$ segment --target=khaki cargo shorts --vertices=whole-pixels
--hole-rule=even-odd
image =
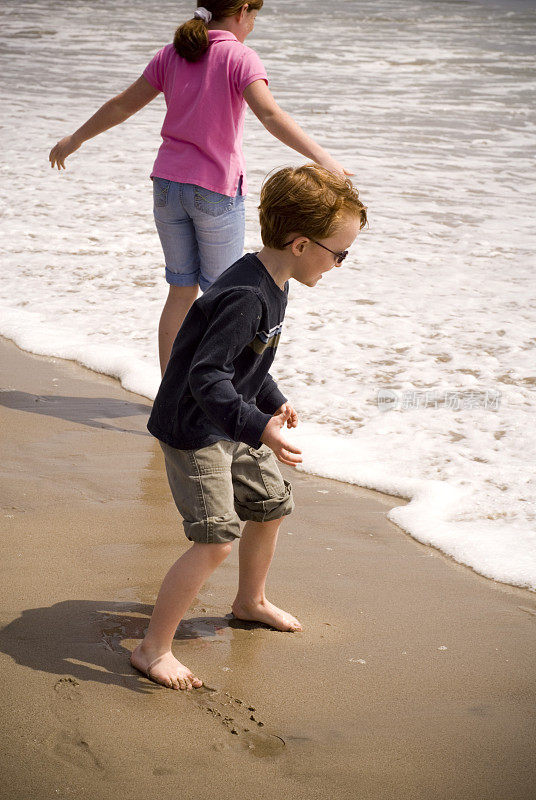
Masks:
[[[220,440],[214,444],[195,450],[180,450],[160,442],[164,453],[167,475],[175,503],[183,519],[184,530],[189,541],[205,543],[225,543],[240,537],[240,521],[251,520],[263,522],[280,518],[291,513],[294,507],[291,484],[282,478],[273,451],[264,444],[257,450],[242,443]]]

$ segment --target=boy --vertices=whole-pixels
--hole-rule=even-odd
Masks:
[[[325,272],[341,264],[361,228],[366,224],[366,210],[349,180],[310,163],[298,168],[283,168],[271,176],[262,187],[259,211],[263,247],[258,254],[248,253],[234,264],[194,303],[179,332],[148,423],[148,430],[161,441],[171,490],[192,547],[177,560],[165,577],[144,639],[131,654],[131,665],[158,683],[174,689],[200,688],[202,681],[172,655],[171,646],[177,626],[206,580],[231,551],[234,539],[239,538],[239,587],[231,610],[238,619],[261,621],[281,631],[301,631],[299,620],[266,600],[265,583],[283,516],[290,514],[294,506],[290,484],[281,477],[274,455],[281,462],[293,467],[301,461],[301,451],[286,441],[281,428],[297,426],[297,415],[268,373],[281,334],[290,278],[313,287]],[[240,534],[240,519],[246,523]]]

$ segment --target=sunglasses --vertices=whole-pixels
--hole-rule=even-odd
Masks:
[[[335,256],[335,261],[336,265],[340,265],[344,260],[347,256],[349,251],[347,250],[338,252],[334,251],[322,244],[316,240],[309,239],[314,243],[326,250]],[[295,240],[290,240],[292,241],[287,242],[283,247],[289,246]]]

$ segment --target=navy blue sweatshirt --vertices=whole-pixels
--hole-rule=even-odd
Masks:
[[[170,359],[154,403],[147,427],[156,438],[177,449],[199,449],[222,439],[243,442],[255,448],[261,447],[260,438],[273,413],[286,401],[268,371],[273,361],[280,336],[288,297],[288,281],[282,291],[256,255],[250,252],[228,268],[191,307],[174,342]]]

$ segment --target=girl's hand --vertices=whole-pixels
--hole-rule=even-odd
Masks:
[[[310,137],[299,126],[291,117],[279,107],[263,79],[259,79],[249,84],[243,91],[243,97],[253,112],[268,131],[274,136],[288,146],[330,171],[343,177],[355,174],[347,170],[338,162],[334,159]]]
[[[272,449],[277,458],[280,462],[294,467],[302,461],[300,450],[286,441],[281,434],[281,428],[290,420],[292,409],[289,409],[288,404],[284,404],[281,408],[286,410],[279,410],[270,420],[265,428],[260,440],[265,444]]]
[[[318,164],[333,173],[341,175],[344,177],[356,175],[354,173],[345,169],[342,164],[334,159],[328,155],[327,158],[323,158]]]
[[[65,169],[65,159],[79,148],[82,143],[80,140],[76,139],[74,135],[70,135],[59,141],[51,150],[49,156],[49,160],[53,169],[56,165],[59,171],[61,168]]]
[[[285,414],[288,409],[289,416],[286,422],[288,428],[297,427],[298,421],[298,417],[297,413],[291,405],[287,402],[282,405],[275,413],[275,415],[281,414],[281,413]]]

